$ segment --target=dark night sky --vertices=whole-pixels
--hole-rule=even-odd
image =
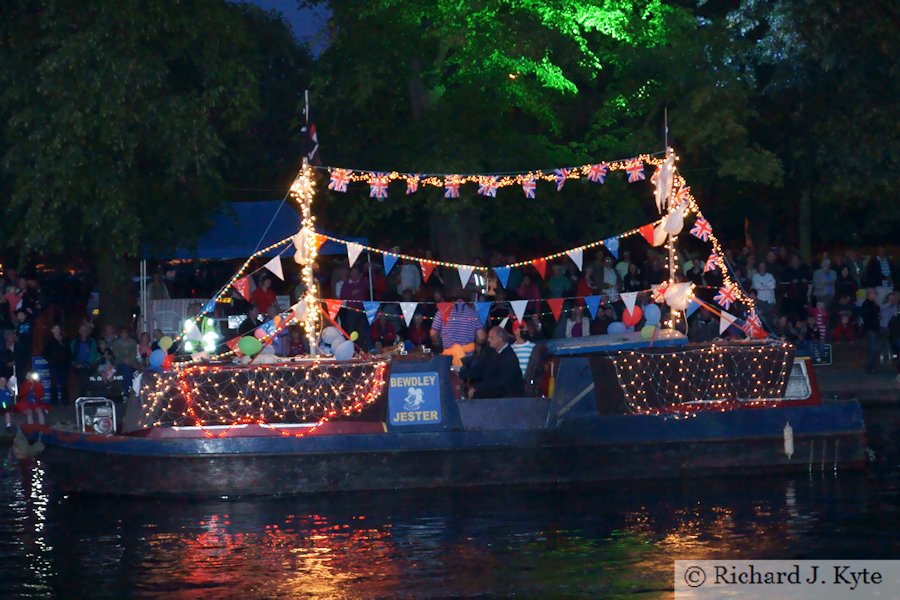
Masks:
[[[250,0],[250,2],[266,10],[273,10],[279,12],[289,24],[300,41],[308,41],[313,42],[313,46],[319,46],[312,40],[322,29],[326,22],[326,13],[322,10],[310,10],[298,8],[299,0]]]

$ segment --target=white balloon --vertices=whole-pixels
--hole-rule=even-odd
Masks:
[[[339,330],[335,327],[329,326],[322,331],[321,338],[324,344],[331,345],[336,345],[336,341],[343,339],[343,337]]]
[[[334,347],[334,358],[337,360],[348,360],[352,358],[355,352],[355,347],[353,341],[346,340]]]

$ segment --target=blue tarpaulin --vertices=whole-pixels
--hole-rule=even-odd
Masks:
[[[197,242],[195,247],[178,247],[169,252],[145,252],[145,258],[160,259],[229,259],[246,258],[256,251],[293,235],[299,230],[301,218],[299,213],[290,201],[273,200],[273,201],[239,202],[227,203],[216,215],[212,226]],[[319,250],[319,254],[338,254],[346,252],[345,245],[328,240]],[[287,244],[271,251],[267,256],[274,256],[284,249],[284,256],[293,256],[293,245]],[[363,245],[369,243],[366,238],[338,236]]]

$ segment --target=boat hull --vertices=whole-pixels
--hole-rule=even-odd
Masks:
[[[862,411],[856,401],[815,406],[700,413],[684,420],[640,415],[604,416],[570,420],[556,428],[399,433],[392,432],[326,435],[205,438],[164,438],[79,434],[34,427],[26,431],[33,440],[39,431],[47,449],[41,458],[53,484],[64,491],[139,496],[204,497],[300,494],[356,490],[538,484],[580,484],[617,480],[799,471],[833,471],[863,467],[865,460],[865,437]],[[793,452],[787,456],[784,427],[791,423]]]

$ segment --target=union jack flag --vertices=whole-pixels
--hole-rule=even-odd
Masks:
[[[460,182],[458,176],[452,175],[445,179],[445,191],[444,198],[459,198],[459,190]]]
[[[733,291],[726,286],[723,286],[713,298],[719,305],[723,306],[726,310],[730,309],[732,303],[736,302],[736,298]]]
[[[535,198],[536,190],[536,182],[534,177],[523,182],[522,185],[523,191],[526,198],[533,199]]]
[[[712,228],[706,219],[700,216],[695,222],[690,232],[693,235],[703,241],[708,241],[709,236],[712,232]]]
[[[557,187],[557,191],[560,191],[563,187],[569,174],[569,170],[565,168],[554,169],[554,176],[556,181]]]
[[[589,170],[588,177],[589,181],[602,184],[605,183],[605,179],[607,174],[608,168],[604,162],[603,164],[597,164],[591,165]]]
[[[717,254],[714,250],[708,258],[704,269],[704,273],[711,271],[717,270],[718,266],[717,262],[718,258]]]
[[[691,188],[682,184],[678,191],[676,193],[675,199],[677,203],[680,203],[687,200]]]
[[[339,168],[331,171],[330,178],[327,188],[339,192],[346,192],[350,178],[350,171],[348,170]]]
[[[635,159],[626,165],[626,170],[628,177],[628,182],[631,183],[646,179],[645,178],[643,162],[639,160]]]
[[[420,178],[420,174],[415,174],[413,175],[408,175],[406,179],[407,183],[407,187],[406,194],[408,195],[417,192],[419,184]]]
[[[751,308],[746,318],[748,329],[752,331],[752,328],[755,328],[762,331],[763,326],[761,320],[757,314],[755,308]]]
[[[489,176],[481,178],[477,194],[489,197],[496,197],[498,176]]]
[[[379,199],[387,198],[388,184],[388,178],[386,173],[380,172],[375,173],[370,173],[369,181],[370,189],[370,196]]]

